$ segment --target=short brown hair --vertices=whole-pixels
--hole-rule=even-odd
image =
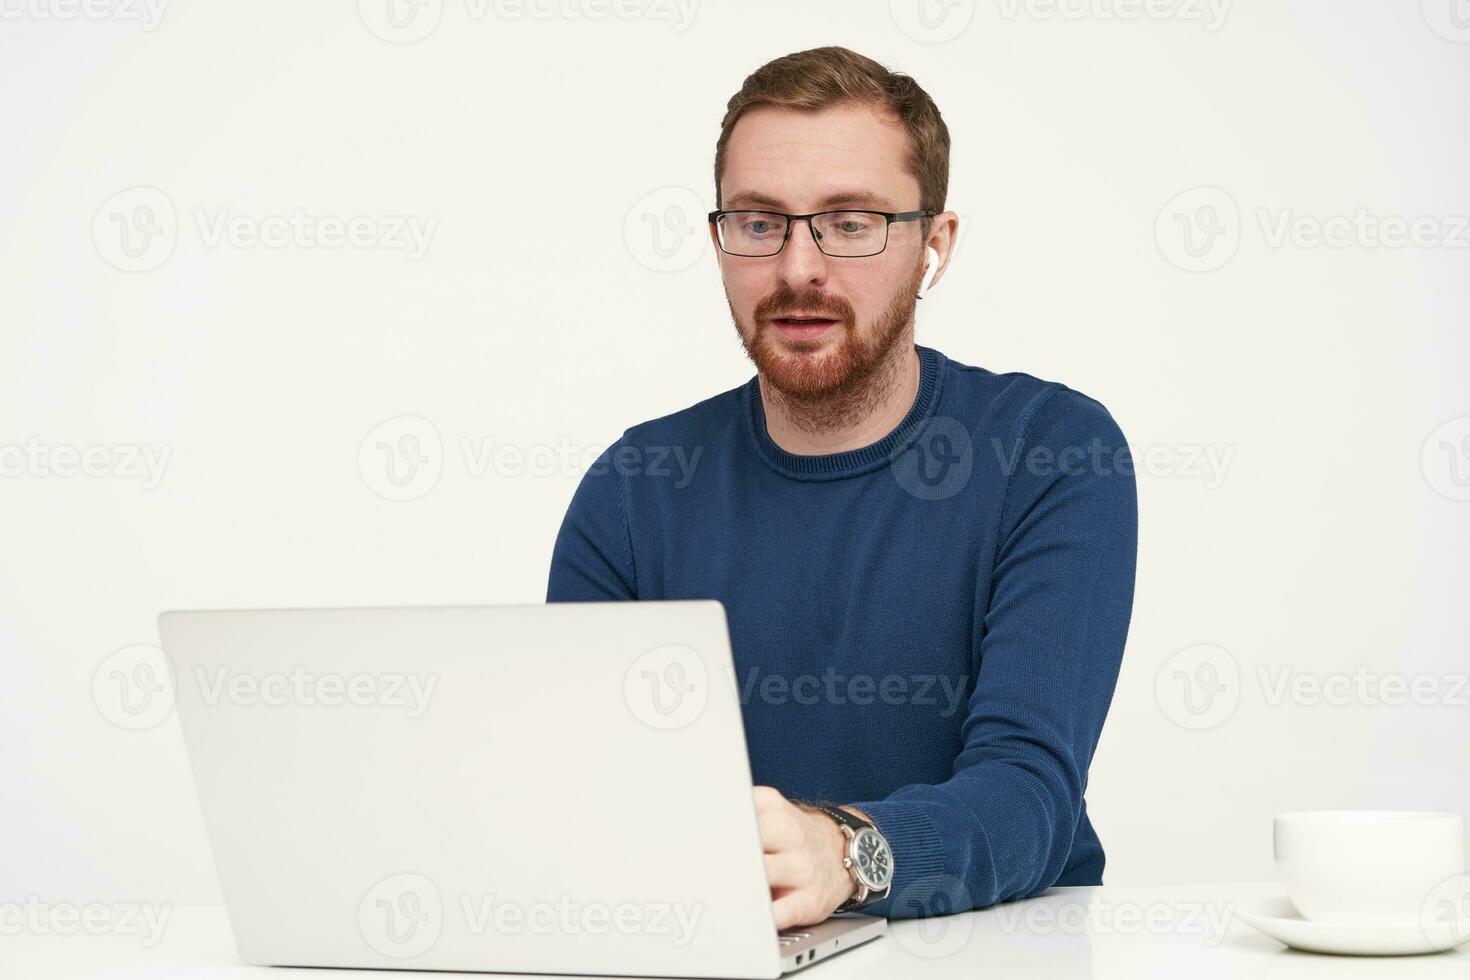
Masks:
[[[815,111],[842,104],[876,104],[894,113],[910,135],[910,149],[904,169],[918,180],[921,194],[920,209],[944,210],[948,184],[950,136],[936,104],[911,76],[889,71],[874,60],[842,47],[826,46],[789,54],[763,65],[746,78],[740,90],[729,99],[716,148],[714,175],[716,208],[722,206],[720,188],[729,140],[740,117],[751,108],[764,105],[788,109]]]

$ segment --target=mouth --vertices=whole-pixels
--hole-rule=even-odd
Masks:
[[[793,340],[809,340],[817,338],[839,325],[840,321],[834,318],[814,316],[792,316],[771,317],[770,321],[785,338]]]

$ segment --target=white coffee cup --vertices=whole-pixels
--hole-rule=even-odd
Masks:
[[[1451,813],[1404,811],[1343,811],[1302,811],[1276,815],[1274,822],[1274,852],[1277,871],[1294,905],[1304,918],[1330,922],[1357,923],[1420,920],[1426,903],[1437,886],[1465,871],[1464,837],[1461,816]]]

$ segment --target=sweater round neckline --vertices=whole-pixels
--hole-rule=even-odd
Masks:
[[[933,413],[939,399],[943,355],[931,348],[915,345],[920,364],[919,386],[912,406],[895,428],[882,438],[864,447],[831,454],[807,455],[791,453],[781,448],[769,435],[759,387],[759,376],[753,376],[744,388],[746,428],[758,453],[766,464],[779,473],[793,479],[813,481],[840,479],[860,475],[888,465],[907,448]]]

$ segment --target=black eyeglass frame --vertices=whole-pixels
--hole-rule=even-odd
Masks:
[[[709,223],[716,225],[716,241],[720,249],[727,254],[739,257],[765,258],[779,255],[789,240],[797,222],[806,221],[814,242],[825,256],[837,258],[856,258],[871,257],[885,252],[889,239],[889,226],[896,222],[912,221],[935,216],[941,212],[931,209],[895,213],[853,208],[835,209],[807,214],[795,215],[769,210],[747,209],[722,209],[709,212],[707,216]],[[877,251],[860,255],[836,255],[829,253],[822,247],[821,236],[812,223],[813,218],[831,214],[861,214],[881,216],[885,219],[884,243]],[[730,251],[724,245],[718,229],[718,220],[726,215],[743,213],[765,214],[783,217],[787,222],[785,231],[779,247],[774,252],[755,255]]]

